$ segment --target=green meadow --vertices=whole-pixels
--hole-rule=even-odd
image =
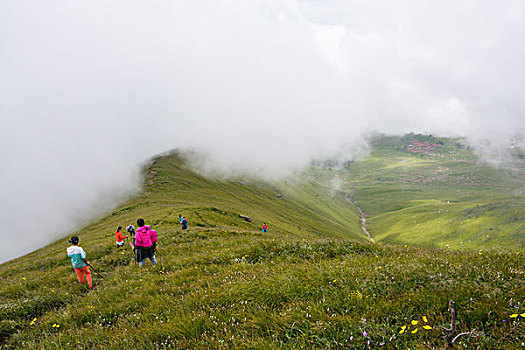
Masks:
[[[370,214],[369,231],[377,240],[387,243],[407,243],[438,247],[450,247],[456,249],[501,249],[514,248],[523,250],[525,243],[525,169],[522,162],[522,153],[514,153],[514,163],[495,167],[480,161],[470,150],[461,145],[460,140],[431,138],[443,146],[437,147],[429,154],[413,154],[403,149],[412,137],[379,137],[374,141],[371,155],[349,166],[345,178],[348,188],[353,191],[365,213]]]
[[[432,138],[421,134],[401,137],[378,136],[371,140],[370,155],[339,165],[335,161],[315,162],[307,169],[286,180],[271,182],[246,178],[223,179],[200,175],[178,154],[157,157],[144,167],[143,191],[107,215],[53,243],[27,255],[0,265],[0,345],[7,349],[265,349],[274,348],[297,349],[438,349],[447,348],[519,349],[525,347],[525,288],[523,166],[518,152],[513,163],[497,169],[478,160],[460,140]],[[129,244],[117,249],[113,234],[118,225],[125,227],[141,216],[158,231],[157,267],[148,260],[145,267],[139,270]],[[79,284],[66,254],[67,241],[72,234],[77,234],[90,262],[103,279],[92,273],[97,288],[94,292]],[[438,144],[433,150],[414,154],[408,146],[413,138]],[[366,225],[375,242],[370,241],[362,230],[359,206],[367,216]],[[182,232],[177,215],[187,216],[190,229]],[[450,299],[454,301],[455,323],[451,331]],[[265,221],[270,231],[264,234],[259,229]]]

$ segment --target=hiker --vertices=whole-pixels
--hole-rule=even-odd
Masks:
[[[132,224],[131,222],[127,228],[126,227],[127,232],[131,235],[129,236],[134,236],[135,234],[135,228]]]
[[[186,218],[187,217],[183,217],[183,218],[182,222],[181,220],[182,230],[186,230],[188,228],[187,224],[188,225]]]
[[[266,233],[268,229],[268,227],[266,223],[264,223],[262,227],[262,233]]]
[[[79,242],[79,238],[77,236],[73,236],[69,241],[73,246],[68,247],[67,250],[68,257],[71,259],[72,265],[78,278],[80,284],[85,284],[84,275],[85,274],[90,289],[95,289],[92,283],[91,273],[88,266],[89,264],[86,258],[86,253],[82,248],[78,246]]]
[[[115,233],[115,237],[117,246],[117,248],[119,248],[124,245],[124,239],[128,238],[128,236],[123,236],[121,232],[122,226],[118,226],[118,227]]]
[[[181,225],[183,221],[183,219],[179,213],[179,221]]]
[[[140,217],[137,221],[139,228],[136,230],[135,239],[136,261],[139,263],[139,267],[142,267],[145,263],[145,259],[148,258],[155,266],[157,263],[155,256],[157,241],[157,232],[151,229],[150,225],[145,225],[144,220]]]

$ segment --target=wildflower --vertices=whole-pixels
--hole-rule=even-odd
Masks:
[[[36,317],[31,321],[30,325],[32,325],[36,322],[37,318]]]
[[[428,320],[426,316],[423,316],[423,320],[426,324],[428,321]]]
[[[336,279],[334,279],[333,282],[334,283],[338,280]]]
[[[366,331],[363,331],[363,336],[366,337],[368,336],[366,335],[368,335]]]
[[[427,330],[433,329],[432,328],[432,327],[427,325],[424,325],[423,328]]]
[[[354,341],[354,336],[351,336],[349,339],[352,341],[353,339]]]
[[[405,248],[407,248],[407,245],[404,245]]]
[[[416,328],[410,332],[413,334],[417,333],[418,329],[419,328]]]
[[[513,314],[508,317],[512,318],[515,318],[519,315],[517,314]]]
[[[417,325],[418,323],[418,321],[416,320],[412,320],[411,323],[413,325]]]
[[[525,317],[525,313],[521,313],[523,314],[520,314],[521,317]]]
[[[403,334],[405,331],[406,330],[406,326],[404,324],[401,328],[401,331],[400,329],[399,334]]]

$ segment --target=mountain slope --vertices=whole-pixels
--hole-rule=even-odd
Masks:
[[[265,183],[247,179],[219,180],[195,174],[178,155],[158,157],[144,169],[144,190],[112,213],[77,232],[92,264],[105,279],[93,275],[98,288],[94,293],[79,285],[65,253],[67,238],[20,258],[0,265],[0,333],[4,348],[140,349],[149,348],[370,348],[445,347],[441,326],[450,327],[449,299],[455,300],[458,317],[456,333],[475,331],[480,337],[461,336],[457,345],[490,348],[520,347],[525,338],[525,316],[521,316],[525,293],[523,253],[514,251],[455,250],[369,243],[361,229],[358,211],[348,200],[352,194],[367,211],[377,216],[403,204],[376,204],[380,195],[366,202],[367,178],[325,166],[314,166],[288,183]],[[118,224],[125,226],[139,217],[143,217],[159,231],[158,266],[139,269],[133,261],[130,247],[115,248],[114,231]],[[183,233],[178,222],[179,213],[189,218],[190,230]],[[333,190],[331,181],[336,175],[348,183],[339,191]],[[263,234],[258,230],[264,221],[270,226],[269,234]],[[349,168],[363,168],[371,166],[357,162]],[[249,215],[254,222],[246,222],[238,215]],[[362,188],[351,177],[362,178]]]
[[[460,140],[437,138],[421,135],[408,135],[404,137],[378,137],[372,143],[373,147],[370,156],[356,162],[343,171],[341,176],[365,212],[371,216],[368,222],[371,235],[382,242],[408,243],[457,248],[523,248],[525,244],[525,170],[522,160],[523,153],[515,151],[515,160],[499,168],[480,162],[470,150],[461,144]],[[429,141],[433,148],[417,146]]]

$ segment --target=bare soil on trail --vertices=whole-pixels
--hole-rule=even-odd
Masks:
[[[369,217],[369,215],[365,213],[359,205],[357,201],[354,200],[353,194],[350,194],[350,196],[346,198],[348,202],[356,206],[360,214],[361,220],[361,227],[363,231],[372,242],[375,242],[370,233],[368,232],[367,227],[367,220]]]

